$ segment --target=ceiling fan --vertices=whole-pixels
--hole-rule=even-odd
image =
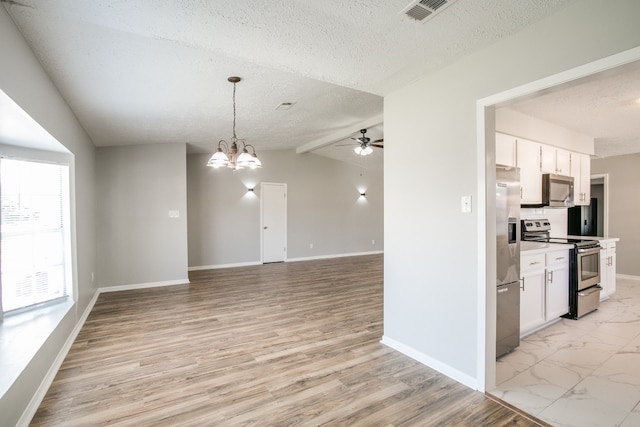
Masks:
[[[367,129],[360,129],[362,136],[357,138],[350,138],[358,142],[358,146],[353,150],[357,154],[363,156],[370,154],[374,151],[372,147],[380,148],[384,148],[382,144],[384,140],[380,139],[373,141],[366,136]]]
[[[0,0],[0,3],[4,3],[10,6],[18,6],[32,8],[34,7],[27,4],[22,3],[18,1],[10,0]]]

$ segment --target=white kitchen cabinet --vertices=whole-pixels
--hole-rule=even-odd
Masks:
[[[591,185],[590,180],[590,156],[586,154],[576,153],[571,153],[571,175],[574,179],[574,202],[576,206],[583,205],[590,205],[590,189]]]
[[[601,266],[601,280],[600,284],[603,289],[601,292],[601,300],[610,297],[616,290],[616,242],[601,242],[600,262]]]
[[[550,173],[574,177],[574,204],[579,205],[588,205],[590,201],[590,159],[589,155],[571,152],[567,150],[497,132],[495,136],[496,148],[496,164],[515,166],[520,169],[521,205],[539,205],[542,201],[542,173]]]
[[[527,335],[545,322],[545,284],[546,280],[545,257],[544,253],[527,255],[523,254],[521,257],[521,274],[522,278],[521,289],[520,312],[520,330],[521,336]]]
[[[543,144],[541,144],[540,155],[540,169],[542,173],[548,173],[562,175],[570,175],[571,159],[571,152],[566,150]]]
[[[545,302],[545,321],[553,320],[569,312],[569,249],[550,252],[546,252],[546,277]]]
[[[542,200],[542,186],[540,168],[540,156],[541,144],[531,141],[523,139],[517,139],[516,145],[517,153],[517,166],[520,170],[521,194],[521,204],[540,204]]]
[[[512,136],[500,133],[496,133],[495,137],[496,151],[496,164],[515,167],[516,165],[516,138]]]

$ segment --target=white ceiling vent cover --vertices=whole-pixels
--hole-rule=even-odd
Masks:
[[[432,18],[457,0],[414,0],[400,12],[417,21],[424,22]]]

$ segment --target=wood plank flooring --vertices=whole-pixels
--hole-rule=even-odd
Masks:
[[[382,323],[382,255],[375,255],[192,272],[188,285],[101,294],[31,423],[35,426],[295,426],[534,426],[535,422],[379,343],[383,332]]]

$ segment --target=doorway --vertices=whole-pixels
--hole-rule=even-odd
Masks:
[[[640,48],[634,48],[629,50],[595,61],[555,75],[481,99],[477,100],[478,146],[477,166],[478,170],[478,189],[483,194],[491,194],[495,185],[495,174],[493,170],[495,165],[495,108],[534,95],[538,92],[563,85],[638,61],[640,57]],[[495,287],[490,286],[496,282],[496,256],[495,203],[490,196],[479,200],[480,219],[486,226],[478,228],[478,267],[478,322],[479,326],[477,359],[478,377],[478,390],[489,391],[495,387],[496,375],[495,343],[496,309]]]
[[[605,237],[609,235],[608,218],[608,174],[591,175],[591,198],[596,200],[596,207],[595,235]]]
[[[287,242],[287,184],[279,183],[261,183],[261,257],[263,263],[283,262],[286,260]]]

